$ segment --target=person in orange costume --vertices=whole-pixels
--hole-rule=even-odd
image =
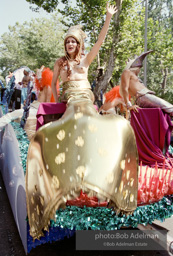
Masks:
[[[41,102],[55,102],[55,100],[52,91],[51,86],[53,74],[53,71],[43,66],[39,69],[37,69],[37,71],[35,79],[35,86],[36,88],[39,92],[38,97],[38,101]],[[57,92],[59,95],[59,81],[57,81],[56,90],[57,88]]]
[[[120,111],[122,112],[126,111],[126,109],[124,101],[119,92],[120,85],[117,85],[104,95],[105,99],[105,100],[104,104],[100,107],[99,112],[101,114],[116,114],[115,108],[118,107],[120,107]],[[125,114],[127,115],[127,113]],[[127,118],[127,116],[125,117]]]

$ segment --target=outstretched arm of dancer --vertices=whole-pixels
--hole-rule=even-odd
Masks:
[[[111,5],[110,6],[108,2],[107,4],[107,8],[106,19],[103,27],[100,33],[97,41],[94,45],[89,53],[87,54],[86,59],[88,65],[92,64],[91,63],[98,53],[101,46],[106,36],[109,26],[112,16],[117,12],[117,7]]]

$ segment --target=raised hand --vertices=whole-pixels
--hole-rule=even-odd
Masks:
[[[108,1],[107,3],[107,7],[106,5],[107,13],[108,14],[112,15],[111,16],[115,14],[118,10],[116,6],[112,5],[109,5]]]

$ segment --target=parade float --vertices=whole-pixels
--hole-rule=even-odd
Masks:
[[[32,112],[30,104],[31,90],[28,86],[28,100],[25,105],[24,109],[20,109],[20,116],[19,120],[10,113],[13,117],[8,119],[5,125],[1,123],[0,132],[0,168],[15,220],[26,254],[30,252],[35,247],[42,244],[60,240],[74,235],[76,230],[118,230],[125,227],[136,228],[140,226],[146,227],[156,220],[163,221],[173,215],[173,172],[172,168],[173,164],[171,140],[171,134],[173,126],[170,116],[164,113],[159,109],[140,109],[138,113],[131,112],[131,126],[133,127],[138,153],[138,171],[137,175],[138,179],[136,185],[129,168],[130,158],[122,159],[118,167],[118,175],[121,175],[121,181],[119,186],[114,192],[123,196],[120,199],[130,203],[135,202],[133,209],[116,209],[111,197],[109,198],[107,193],[102,199],[97,197],[97,193],[87,193],[85,188],[80,190],[80,194],[75,194],[72,189],[70,197],[64,199],[65,205],[56,208],[48,224],[46,223],[37,237],[34,237],[35,230],[32,232],[28,217],[26,197],[26,186],[25,182],[26,176],[28,149],[30,142],[26,129],[22,129],[27,125],[25,121],[34,119],[36,125],[36,129],[40,131],[44,125],[48,125],[49,123],[61,118],[66,109],[65,103],[39,103],[35,111],[37,118],[36,120],[32,114],[30,119],[29,111]],[[31,202],[39,201],[34,209],[35,213],[32,220],[34,224],[38,221],[37,217],[41,215],[40,210],[46,197],[37,196],[37,186],[34,193]],[[15,80],[14,75],[11,81],[9,92],[7,90],[6,98],[1,104],[1,118],[7,114],[7,104],[12,94],[13,86],[12,84]],[[137,188],[137,194],[129,194],[124,185]],[[110,184],[114,179],[115,177],[109,176]],[[56,187],[58,181],[54,178],[54,186]],[[99,170],[94,170],[97,176],[99,176]],[[83,177],[80,171],[78,176]],[[95,127],[91,127],[93,132]],[[47,142],[45,137],[45,143]]]

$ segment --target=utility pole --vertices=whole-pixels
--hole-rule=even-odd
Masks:
[[[147,28],[148,12],[148,0],[145,0],[145,31],[144,46],[144,52],[148,51],[147,50]],[[147,56],[144,60],[144,84],[147,88]]]

